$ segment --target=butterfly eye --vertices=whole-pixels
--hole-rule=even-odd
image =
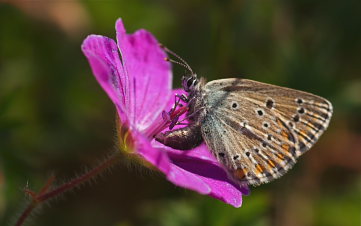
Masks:
[[[196,77],[194,76],[190,76],[192,77],[184,77],[182,83],[183,88],[186,92],[190,92],[197,83],[198,82]]]
[[[192,85],[194,81],[192,77],[190,77],[187,81],[187,86],[189,89]]]

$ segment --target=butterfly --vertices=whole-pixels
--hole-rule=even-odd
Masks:
[[[258,185],[269,182],[284,175],[295,164],[297,159],[314,145],[329,125],[333,110],[332,104],[327,100],[314,94],[246,79],[234,78],[215,80],[207,83],[204,78],[198,79],[196,75],[184,60],[168,49],[164,47],[166,51],[178,57],[182,62],[167,59],[174,63],[181,64],[191,72],[189,76],[182,76],[182,87],[188,95],[178,96],[181,100],[185,102],[188,109],[187,116],[189,124],[185,127],[158,134],[155,139],[167,146],[182,150],[189,150],[199,145],[204,141],[212,153],[226,170],[231,178],[241,184]]]

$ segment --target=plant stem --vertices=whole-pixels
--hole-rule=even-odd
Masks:
[[[32,201],[26,208],[22,213],[18,219],[15,225],[17,226],[21,226],[25,221],[29,215],[30,215],[33,210],[37,205],[37,203],[32,200]]]
[[[104,171],[110,168],[120,161],[122,155],[118,151],[113,154],[104,161],[94,168],[88,171],[82,175],[67,182],[57,187],[52,190],[48,191],[50,184],[53,180],[52,177],[42,190],[37,194],[31,191],[26,191],[32,198],[32,200],[24,210],[16,222],[15,226],[21,226],[31,214],[33,210],[44,202],[55,197],[64,193],[84,183],[94,178]]]

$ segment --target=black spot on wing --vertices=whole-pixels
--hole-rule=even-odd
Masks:
[[[299,115],[295,115],[293,118],[294,123],[295,122],[299,122],[300,119]]]
[[[296,143],[296,141],[294,135],[290,132],[289,134],[288,132],[288,137],[289,141],[293,142],[291,143]]]
[[[314,140],[315,138],[315,134],[310,132],[308,132],[307,135],[311,140]]]
[[[296,155],[296,148],[295,147],[291,147],[289,151],[290,151],[291,155],[294,156]]]
[[[297,100],[296,98],[296,103],[298,104],[302,104],[304,101],[302,99],[298,98]]]
[[[281,174],[282,175],[286,173],[286,172],[285,168],[280,165],[277,165],[276,168],[280,175]]]
[[[308,150],[307,146],[302,142],[299,142],[299,150],[302,152],[304,152]]]
[[[284,156],[285,160],[285,165],[291,164],[292,166],[295,162],[295,160],[286,155]]]
[[[305,113],[305,109],[304,108],[300,108],[296,111],[298,111],[298,113],[303,114]]]
[[[321,124],[317,123],[313,123],[314,126],[319,130],[324,130],[324,126]]]
[[[270,99],[269,98],[266,102],[266,107],[270,109],[272,109],[274,105],[274,101]]]
[[[322,117],[327,120],[328,118],[329,120],[329,115],[325,113],[322,113],[321,116]]]

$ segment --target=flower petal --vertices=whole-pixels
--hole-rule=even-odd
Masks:
[[[124,124],[127,120],[127,113],[125,109],[126,100],[129,90],[124,87],[123,67],[122,66],[119,57],[117,46],[114,40],[103,36],[97,35],[89,35],[84,41],[81,47],[83,52],[88,59],[93,72],[97,80],[108,95],[112,101],[116,105],[120,118]]]
[[[170,181],[179,186],[194,190],[202,194],[209,194],[210,190],[209,186],[202,181],[198,177],[187,172],[172,163],[167,154],[164,150],[152,147],[148,139],[144,138],[141,134],[137,133],[138,134],[133,134],[133,137],[136,137],[136,147],[137,153],[164,173]]]
[[[133,132],[132,135],[135,141],[135,148],[138,154],[150,163],[156,167],[165,174],[166,174],[170,171],[171,165],[167,153],[160,150],[152,147],[150,142],[149,142],[148,138],[146,138],[141,134],[137,132]]]
[[[168,147],[160,147],[161,143],[155,146],[150,145],[149,141],[140,134],[136,135],[133,135],[137,141],[136,149],[137,153],[164,173],[169,181],[178,186],[193,190],[201,194],[206,194],[211,196],[235,207],[240,207],[242,203],[242,195],[246,195],[250,192],[247,187],[242,187],[228,178],[226,171],[219,164],[209,152],[205,144],[190,151],[181,151],[172,149]],[[202,156],[197,158],[198,153],[203,153],[206,157]]]
[[[132,92],[128,93],[130,94],[128,110],[130,119],[139,131],[142,131],[149,127],[161,113],[165,107],[170,97],[171,93],[172,76],[170,63],[165,60],[166,55],[153,35],[147,31],[142,29],[137,31],[131,35],[127,35],[123,23],[121,19],[118,19],[116,23],[117,39],[119,50],[120,51],[126,76],[128,80],[128,84],[127,85]]]
[[[248,195],[250,190],[246,187],[242,187],[238,184],[230,179],[229,178],[225,170],[212,155],[205,144],[204,144],[190,151],[171,150],[171,148],[165,147],[163,149],[167,150],[168,156],[174,165],[178,167],[176,171],[182,170],[188,173],[186,175],[191,175],[201,180],[210,187],[209,195],[235,207],[240,207],[242,203],[242,195]],[[178,179],[167,178],[178,185],[188,188],[187,181],[183,181]],[[172,170],[176,168],[173,165]]]

